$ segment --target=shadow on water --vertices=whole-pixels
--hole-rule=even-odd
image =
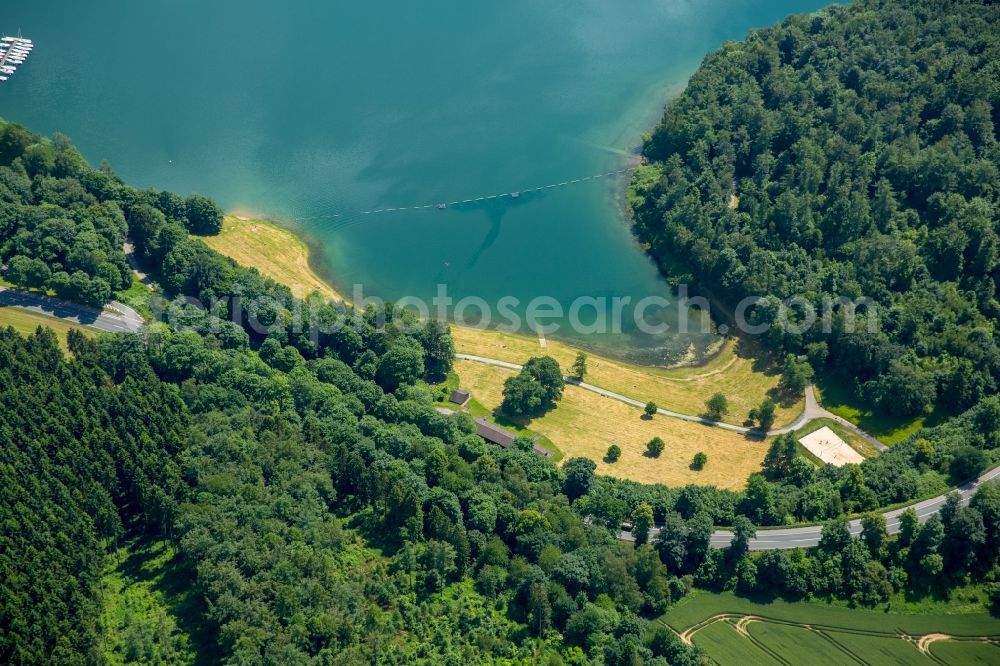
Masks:
[[[490,226],[475,252],[471,255],[467,263],[467,268],[474,268],[483,254],[493,246],[498,239],[502,230],[502,220],[510,210],[528,203],[525,198],[519,197],[515,198],[507,196],[505,197],[466,204],[456,208],[460,212],[467,212],[482,211],[489,221]],[[533,194],[531,199],[541,199],[543,195],[539,194]]]

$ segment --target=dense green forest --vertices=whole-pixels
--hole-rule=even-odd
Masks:
[[[115,545],[128,525],[157,532],[171,530],[182,480],[176,457],[188,439],[184,409],[177,387],[160,382],[153,373],[131,373],[116,386],[96,364],[66,363],[52,331],[42,330],[26,341],[11,330],[0,330],[0,537],[0,661],[7,663],[81,663],[98,661],[97,634],[98,592],[104,552]],[[92,346],[77,333],[70,340],[70,348],[79,353]]]
[[[197,603],[186,621],[212,644],[191,646],[203,658],[234,664],[416,663],[697,664],[701,656],[654,620],[694,586],[792,598],[829,597],[872,606],[896,594],[945,596],[957,586],[1000,579],[1000,491],[991,484],[980,489],[969,507],[950,506],[923,525],[907,514],[900,535],[890,538],[880,517],[867,514],[863,534],[852,538],[841,516],[911,499],[972,476],[1000,455],[1000,400],[995,396],[993,272],[978,273],[963,247],[959,273],[945,280],[931,252],[939,225],[973,225],[967,214],[943,223],[888,159],[929,160],[967,142],[969,152],[947,170],[957,189],[942,188],[925,166],[926,187],[966,198],[966,211],[996,204],[994,127],[972,122],[991,100],[982,100],[974,62],[989,62],[992,6],[924,4],[863,3],[788,22],[710,56],[647,147],[665,173],[636,214],[655,251],[682,248],[705,283],[737,295],[792,283],[817,296],[877,284],[896,324],[871,340],[837,332],[823,340],[776,334],[771,342],[792,353],[828,344],[830,365],[854,371],[848,361],[863,350],[875,371],[859,375],[858,391],[873,396],[905,375],[952,397],[957,366],[973,391],[953,404],[962,414],[854,467],[816,467],[789,437],[775,438],[762,470],[740,494],[709,487],[642,485],[594,475],[594,462],[574,457],[560,467],[533,454],[527,439],[503,450],[480,440],[470,417],[438,414],[427,380],[447,374],[455,352],[447,326],[410,320],[407,329],[378,326],[377,314],[314,301],[314,317],[295,322],[302,305],[287,288],[233,263],[188,234],[217,230],[218,208],[205,198],[131,188],[106,168],[92,170],[65,139],[44,140],[15,125],[0,122],[0,255],[13,282],[96,304],[131,282],[121,247],[126,234],[169,298],[166,319],[134,335],[70,336],[67,355],[44,329],[28,339],[0,330],[0,663],[89,664],[104,661],[101,570],[126,539],[169,541],[179,553],[174,576]],[[890,187],[893,212],[884,225],[871,210],[864,225],[839,237],[825,206],[840,192],[852,202],[863,183],[862,161]],[[821,545],[810,551],[747,553],[755,525],[827,520]],[[876,271],[903,250],[869,252],[878,242],[911,244],[912,279],[905,290]],[[878,68],[918,73],[929,69],[921,108],[907,111],[903,85]],[[787,152],[800,143],[823,157],[812,195],[800,188],[802,163]],[[136,663],[168,663],[170,631],[134,647]],[[723,255],[755,266],[755,282],[718,282]],[[946,132],[930,109],[944,99],[956,99],[964,120]],[[831,128],[851,109],[862,151],[855,156],[853,144]],[[731,525],[737,536],[726,551],[708,547],[714,525]],[[773,211],[786,190],[799,207],[795,225]],[[769,132],[731,133],[739,118],[756,118]],[[891,103],[898,104],[900,136],[887,141]],[[625,519],[633,521],[636,545],[616,539]],[[825,73],[841,56],[851,62],[843,79]],[[213,313],[186,303],[181,296],[222,303]],[[936,40],[949,48],[909,65]],[[892,59],[867,50],[882,39]],[[922,308],[939,296],[933,318]],[[740,204],[727,208],[734,186]],[[342,317],[348,326],[320,326]],[[652,524],[663,527],[648,544]]]
[[[809,355],[817,370],[833,372],[863,400],[892,415],[917,415],[937,403],[956,413],[997,392],[1000,362],[994,327],[998,318],[1000,151],[995,132],[1000,116],[1000,6],[975,0],[863,0],[787,20],[709,55],[647,141],[644,154],[653,162],[637,175],[634,214],[637,231],[657,259],[685,264],[698,282],[730,307],[749,296],[765,297],[750,314],[752,323],[773,323],[766,341],[778,351]],[[880,330],[870,334],[863,322],[853,332],[843,323],[844,308],[834,308],[829,333],[817,324],[800,334],[778,317],[778,299],[801,296],[822,316],[824,298],[869,298],[878,304]]]
[[[202,656],[233,664],[473,662],[504,660],[516,663],[694,664],[700,656],[654,619],[694,586],[787,596],[831,596],[870,606],[899,591],[937,595],[970,581],[995,579],[1000,533],[1000,498],[994,487],[983,489],[972,504],[889,539],[878,517],[870,517],[863,539],[853,539],[837,519],[825,527],[824,542],[814,553],[747,553],[755,523],[780,522],[788,516],[818,519],[881,504],[920,489],[920,476],[954,463],[959,446],[992,452],[1000,425],[996,400],[858,467],[816,469],[784,437],[776,440],[766,466],[743,494],[692,486],[680,490],[595,477],[593,461],[571,458],[562,468],[533,454],[527,439],[506,450],[485,444],[468,415],[445,417],[433,409],[434,393],[422,380],[448,371],[454,351],[446,326],[411,322],[413,333],[377,326],[375,310],[347,312],[352,324],[331,333],[280,326],[266,335],[255,331],[249,318],[288,324],[298,305],[287,289],[223,258],[189,236],[162,192],[133,190],[107,171],[80,173],[98,204],[126,219],[130,237],[171,294],[224,298],[225,307],[212,313],[178,299],[168,304],[168,319],[134,335],[70,338],[67,358],[47,331],[24,340],[12,331],[0,333],[0,470],[4,500],[0,505],[0,660],[10,664],[102,662],[102,561],[128,538],[167,540],[180,552],[174,576],[196,601],[193,617],[182,618],[212,644],[191,646]],[[167,622],[157,636],[128,645],[133,662],[169,662],[176,624]],[[726,552],[708,547],[714,524],[733,525],[738,537]],[[9,198],[14,221],[33,219],[38,202]],[[269,306],[222,321],[236,304],[267,296]],[[634,521],[637,545],[617,541],[618,528],[627,517]],[[320,305],[320,319],[343,314],[332,304]],[[0,172],[24,172],[16,155]],[[664,526],[652,543],[646,543],[653,522]],[[63,209],[71,216],[93,203]]]
[[[231,664],[471,662],[509,661],[694,663],[695,654],[670,633],[647,622],[687,589],[648,546],[638,552],[601,525],[587,525],[568,499],[586,495],[594,473],[571,477],[533,453],[527,440],[509,450],[489,448],[475,433],[470,417],[447,418],[433,409],[434,395],[421,380],[448,372],[454,352],[447,326],[410,322],[413,334],[377,325],[375,310],[345,313],[327,302],[316,310],[319,322],[347,316],[350,324],[331,331],[310,318],[299,331],[287,326],[298,306],[288,289],[238,266],[189,237],[188,205],[174,195],[128,187],[107,169],[91,170],[65,140],[49,142],[6,122],[0,127],[5,153],[0,179],[30,183],[19,192],[0,190],[7,239],[41,234],[40,247],[58,247],[47,238],[47,215],[93,224],[95,206],[119,222],[103,249],[108,260],[122,265],[125,230],[168,294],[224,299],[223,309],[213,314],[179,300],[166,304],[168,323],[152,324],[139,335],[70,338],[68,359],[47,331],[25,340],[9,329],[0,334],[0,429],[4,501],[0,505],[0,662],[21,664],[102,662],[101,573],[104,560],[126,538],[170,540],[180,551],[179,577],[200,602],[195,622],[215,644],[198,648]],[[29,175],[25,158],[58,147],[76,167],[63,181],[85,195],[54,208],[37,193],[56,165],[46,165]],[[171,652],[169,633],[129,646],[136,662],[158,661]],[[57,267],[63,254],[12,254]],[[257,333],[252,323],[279,324],[268,334]]]
[[[94,171],[65,137],[58,135],[50,141],[41,141],[26,129],[7,123],[0,133],[0,164],[9,165],[17,158],[19,167],[0,172],[0,263],[8,266],[6,278],[16,285],[51,290],[60,297],[97,306],[106,303],[115,291],[126,289],[131,285],[131,274],[121,248],[128,229],[121,207],[109,196],[117,183],[107,171]],[[185,228],[197,233],[216,233],[221,226],[222,213],[212,200],[195,194],[185,199],[165,192],[160,203]]]
[[[429,390],[409,384],[387,394],[332,355],[279,370],[245,347],[224,348],[217,337],[156,327],[142,334],[70,339],[71,358],[65,359],[50,332],[23,339],[10,331],[0,334],[0,384],[7,409],[0,411],[3,490],[0,567],[6,574],[0,584],[0,657],[7,663],[100,663],[99,576],[101,557],[128,533],[171,539],[182,551],[183,575],[202,601],[200,618],[226,663],[351,663],[432,661],[466,663],[500,657],[523,663],[694,663],[696,657],[667,630],[647,623],[694,585],[799,597],[809,594],[846,596],[863,605],[883,601],[896,589],[941,589],[995,573],[1000,535],[1000,491],[987,485],[968,508],[954,507],[918,528],[914,515],[898,539],[889,539],[879,518],[871,517],[862,539],[851,539],[842,520],[829,523],[817,553],[747,555],[744,547],[754,528],[743,515],[732,520],[739,537],[727,553],[707,547],[713,524],[713,495],[700,489],[626,488],[593,476],[593,462],[573,458],[561,469],[530,452],[530,441],[509,450],[490,447],[474,435],[471,420],[437,418]],[[635,501],[637,546],[617,542],[618,513]],[[658,514],[665,526],[653,545],[643,544],[642,532]]]
[[[921,431],[896,447],[855,467],[816,469],[796,454],[790,439],[774,443],[763,474],[752,477],[744,497],[720,496],[720,523],[741,512],[760,524],[821,520],[909,500],[971,476],[998,457],[1000,353],[993,335],[998,317],[1000,146],[995,139],[999,112],[1000,9],[986,2],[862,2],[791,18],[709,55],[647,141],[645,152],[651,163],[640,168],[634,181],[633,211],[637,231],[668,272],[686,264],[696,281],[732,308],[746,297],[763,297],[749,315],[750,324],[769,323],[765,342],[782,354],[796,354],[849,387],[861,401],[892,415],[919,415],[936,404],[953,413],[969,412],[953,423]],[[845,308],[832,310],[829,329],[818,323],[800,333],[782,324],[778,300],[801,296],[821,318],[825,299],[870,298],[878,305],[879,330],[868,332],[864,309],[854,331],[847,326]],[[788,316],[794,325],[805,315],[794,307]]]

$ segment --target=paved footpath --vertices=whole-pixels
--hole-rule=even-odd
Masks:
[[[880,451],[889,450],[886,446],[851,422],[827,410],[820,405],[815,395],[814,387],[810,384],[805,393],[805,407],[802,415],[794,423],[779,429],[770,431],[768,435],[778,435],[796,431],[810,421],[823,418],[831,420],[860,437]]]
[[[750,541],[750,550],[789,549],[799,547],[806,548],[818,545],[821,535],[822,525],[811,525],[795,528],[759,529],[756,538]],[[801,416],[789,425],[767,432],[768,437],[796,431],[810,421],[821,418],[830,419],[860,436],[881,451],[889,449],[852,423],[824,409],[817,401],[813,387],[809,386],[806,391],[805,408]],[[884,513],[889,533],[896,534],[899,530],[899,517],[908,508],[914,508],[921,522],[940,511],[948,495],[943,495]],[[704,418],[662,409],[657,409],[658,414],[744,434],[760,436],[759,431],[739,426],[712,421]],[[572,378],[566,378],[567,383],[612,399],[640,408],[644,407],[646,403]],[[1000,478],[1000,466],[986,472],[976,479],[955,489],[961,495],[963,503],[967,503],[980,484]],[[458,359],[488,364],[513,370],[520,370],[522,365],[485,357],[466,354],[455,354]],[[716,530],[711,537],[711,545],[718,548],[728,547],[733,536],[730,530]],[[860,518],[849,522],[850,533],[857,535],[862,531]],[[622,531],[618,537],[625,541],[635,541],[630,531]],[[654,526],[650,531],[650,541],[660,530]]]
[[[792,424],[768,431],[767,436],[776,436],[796,431],[810,421],[820,418],[830,419],[865,439],[879,450],[884,452],[888,448],[847,420],[829,412],[820,406],[815,396],[813,386],[808,386],[805,395],[805,410]],[[685,414],[660,408],[657,414],[751,436],[761,437],[761,430],[714,421],[700,416]],[[642,409],[647,403],[566,376],[567,383],[592,392]],[[458,353],[456,357],[462,360],[477,362],[518,371],[523,367],[517,364],[481,356]]]

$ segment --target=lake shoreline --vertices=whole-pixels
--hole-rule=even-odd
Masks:
[[[303,255],[300,259],[322,284],[321,295],[325,291],[336,295],[335,299],[352,306],[351,300],[343,295],[343,291],[328,279],[315,259],[322,251],[309,239],[308,234],[283,221],[261,217],[255,217],[243,211],[226,213],[227,220],[238,219],[241,223],[256,225],[263,228],[270,227],[293,238],[302,245]],[[580,345],[576,339],[562,339],[554,335],[553,339],[568,347],[599,357],[604,357],[619,363],[626,363],[637,368],[648,368],[652,370],[696,369],[708,366],[734,342],[732,338],[722,337],[707,348],[707,352],[695,359],[687,360],[672,364],[645,364],[603,353],[597,346]],[[242,264],[256,269],[264,275],[283,283],[285,273],[274,269],[275,265],[282,263],[282,259],[288,260],[287,256],[275,257],[270,261],[255,262],[243,260]],[[224,240],[209,242],[213,249],[235,260],[232,250],[227,251],[226,242],[236,240],[236,235],[232,234]],[[520,332],[509,334],[534,341],[536,337]],[[539,346],[539,356],[545,353],[545,349]],[[483,330],[476,327],[462,327],[474,330]],[[293,256],[291,264],[299,263]],[[460,326],[453,322],[449,323],[454,326]]]
[[[263,274],[289,287],[295,296],[303,298],[315,291],[326,297],[347,302],[340,290],[317,270],[313,258],[315,250],[301,232],[271,219],[233,212],[226,214],[222,229],[218,235],[197,237],[214,250],[245,266],[254,268]]]
[[[682,94],[688,84],[686,79],[683,83],[656,84],[650,88],[647,99],[659,101],[644,106],[644,111],[625,122],[613,145],[628,159],[627,171],[612,179],[614,190],[610,208],[618,219],[609,220],[607,224],[624,225],[636,253],[635,261],[650,261],[659,281],[674,287],[683,279],[683,272],[676,273],[668,270],[658,262],[636,233],[630,202],[633,192],[636,170],[649,165],[643,154],[646,135],[659,123],[672,101]],[[341,284],[341,278],[321,243],[305,226],[277,217],[242,211],[233,211],[227,214],[272,226],[290,235],[305,247],[305,262],[309,269],[339,301],[351,306],[352,302],[345,294],[349,289],[353,295],[354,285]],[[551,338],[579,351],[600,356],[638,367],[656,370],[695,369],[709,366],[736,339],[715,333],[716,339],[703,347],[691,346],[673,362],[648,362],[626,354],[610,353],[608,347],[598,342],[590,344],[577,338],[553,334]],[[534,341],[534,334],[519,331],[513,334]],[[708,296],[714,310],[718,303],[717,299]],[[711,326],[715,332],[717,318],[713,316]],[[684,269],[683,263],[678,261],[678,268]],[[540,353],[544,353],[544,347],[540,347]],[[693,295],[703,295],[696,291]]]

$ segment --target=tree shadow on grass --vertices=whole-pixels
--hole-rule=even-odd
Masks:
[[[744,335],[737,337],[734,348],[734,355],[739,358],[751,360],[751,368],[754,372],[763,374],[770,377],[780,374],[781,370],[780,360],[775,353],[756,340]]]
[[[769,389],[766,393],[767,397],[770,397],[775,403],[783,408],[790,408],[800,401],[804,399],[804,393],[796,393],[786,390],[779,385]]]
[[[557,403],[550,406],[542,407],[526,414],[516,415],[508,414],[499,408],[493,411],[492,415],[496,424],[503,427],[526,429],[530,429],[532,421],[542,417],[557,408]]]
[[[153,560],[162,557],[168,545],[166,541],[144,538],[131,544],[128,558],[118,567],[126,580],[126,584],[149,582],[152,589],[162,594],[165,605],[180,630],[190,637],[190,645],[195,655],[195,664],[218,664],[222,657],[215,633],[204,618],[207,608],[203,600],[195,593],[196,574],[185,565],[179,552],[175,551],[173,555],[161,564],[153,565]]]
[[[426,383],[430,385],[440,385],[449,390],[449,392],[454,388],[458,388],[457,381],[452,386],[450,373],[437,371],[435,372],[426,372],[423,378]],[[457,380],[457,376],[454,378]]]
[[[905,437],[906,433],[917,429],[918,422],[920,427],[932,427],[948,421],[954,414],[939,404],[935,406],[932,412],[923,416],[896,417],[876,412],[874,406],[856,397],[846,383],[830,373],[822,373],[816,380],[816,386],[820,392],[817,396],[821,401],[824,408],[841,416],[846,416],[862,430],[886,443],[892,444]]]
[[[938,602],[948,602],[952,597],[953,589],[949,589],[946,585],[933,585],[928,587],[922,587],[915,589],[909,589],[905,591],[904,597],[908,603],[917,603],[929,601]]]
[[[356,531],[363,537],[366,546],[377,550],[386,556],[390,556],[396,553],[402,545],[402,540],[398,532],[392,533],[387,529],[382,521],[370,510],[366,509],[352,516],[345,522],[345,526]]]
[[[496,424],[502,427],[515,428],[528,428],[533,419],[543,415],[544,413],[533,415],[510,415],[499,409],[492,411],[492,416]]]
[[[737,591],[735,596],[763,606],[769,605],[779,601],[787,603],[808,603],[806,595],[798,595],[790,593],[768,592],[751,592]],[[915,590],[908,590],[903,596],[908,603],[935,602],[946,602],[951,599],[953,591],[941,586],[935,586],[929,589]],[[881,609],[885,614],[893,611],[891,598],[887,601],[882,601],[874,605],[849,601],[844,609],[862,609],[870,611],[877,611]],[[835,602],[843,602],[845,599],[825,594],[819,594],[814,597],[815,601],[824,602],[828,604]]]

